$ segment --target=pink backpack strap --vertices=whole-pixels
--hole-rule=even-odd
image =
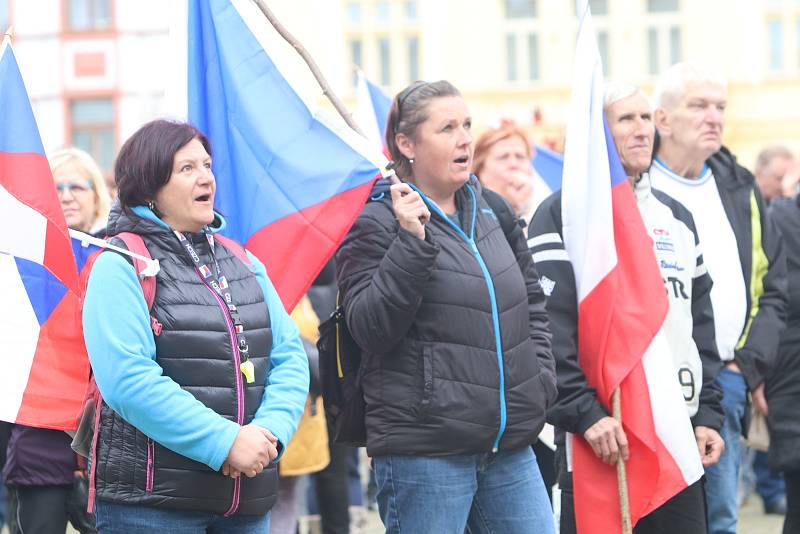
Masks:
[[[147,266],[145,262],[135,257],[131,257],[135,269],[141,285],[148,308],[152,310],[156,289],[156,280],[155,276],[145,277],[137,274]],[[152,259],[149,251],[140,235],[129,232],[123,232],[113,236],[122,240],[128,250],[148,259]]]
[[[246,252],[244,247],[235,241],[219,234],[214,234],[215,240],[229,250],[242,262],[249,267],[252,266],[252,262]]]

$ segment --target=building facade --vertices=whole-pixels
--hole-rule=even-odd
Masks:
[[[392,95],[414,79],[448,79],[460,88],[472,108],[477,129],[509,120],[526,127],[537,141],[557,149],[562,147],[578,22],[573,0],[273,0],[268,3],[278,17],[312,54],[335,91],[351,106],[355,103],[355,66]],[[170,15],[164,4],[180,0],[0,0],[0,27],[15,25],[15,47],[48,151],[70,143],[88,149],[108,172],[120,143],[142,123],[157,116],[176,113],[168,108],[166,95],[171,69],[176,68],[169,50]],[[779,141],[800,152],[800,108],[793,104],[800,91],[800,0],[591,0],[591,4],[606,78],[631,81],[651,91],[656,75],[675,61],[688,60],[711,64],[730,80],[725,141],[749,167],[762,146]],[[287,76],[299,81],[306,97],[323,101],[317,84],[295,51],[275,33],[271,55]]]

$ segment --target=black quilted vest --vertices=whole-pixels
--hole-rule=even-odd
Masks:
[[[163,373],[215,412],[233,421],[237,421],[238,409],[243,411],[244,425],[252,420],[260,404],[268,371],[272,337],[269,314],[262,291],[250,269],[230,251],[217,243],[215,249],[217,260],[230,285],[231,292],[245,326],[250,358],[255,368],[255,382],[247,385],[242,379],[242,395],[237,390],[237,376],[240,372],[234,362],[232,339],[221,304],[199,276],[185,250],[173,233],[153,222],[115,208],[109,219],[108,236],[129,231],[141,235],[152,257],[160,261],[155,299],[151,313],[164,327],[156,338],[156,360],[163,369]],[[237,482],[202,464],[174,452],[147,437],[103,403],[97,448],[96,491],[99,499],[123,503],[222,514],[236,513],[258,515],[266,513],[275,502],[277,493],[277,470],[273,464],[254,478],[240,477]],[[210,248],[203,234],[193,234],[190,239],[204,263],[211,264]]]

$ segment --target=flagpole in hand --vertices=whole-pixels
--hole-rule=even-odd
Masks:
[[[622,526],[622,534],[631,534],[632,530],[629,505],[628,490],[625,461],[620,453],[617,462],[617,470],[618,486],[620,501],[621,520]],[[614,419],[621,423],[621,408],[620,389],[618,386],[614,391],[612,398],[612,410]]]

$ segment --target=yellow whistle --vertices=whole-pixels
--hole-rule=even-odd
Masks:
[[[255,379],[254,372],[254,365],[249,359],[240,363],[240,369],[245,377],[247,383],[254,383]]]

